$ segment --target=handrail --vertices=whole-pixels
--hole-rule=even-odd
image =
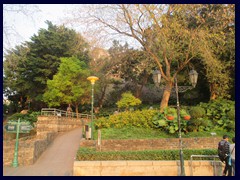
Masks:
[[[78,113],[72,112],[70,113],[66,111],[57,109],[55,108],[42,108],[41,111],[41,115],[50,116],[67,117],[78,118],[76,117],[81,118],[85,118],[90,119],[91,117],[91,115],[87,114]]]
[[[217,155],[191,155],[190,158],[191,158],[190,161],[190,165],[191,169],[190,167],[191,170],[190,175],[193,176],[193,172],[192,161],[194,157],[198,157],[209,158],[213,158],[214,163],[215,162],[215,158],[219,158],[219,156]],[[214,167],[214,176],[216,173],[216,165],[217,164],[213,163]]]

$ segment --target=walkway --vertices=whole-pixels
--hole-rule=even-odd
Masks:
[[[8,167],[3,167],[3,176],[72,176],[73,174],[73,165],[75,156],[79,147],[81,136],[82,138],[82,128],[77,128],[69,132],[59,134],[54,141],[48,148],[33,165],[25,166],[19,166],[18,168]]]

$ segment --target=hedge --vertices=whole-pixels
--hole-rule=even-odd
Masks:
[[[87,161],[108,160],[179,160],[179,150],[154,150],[134,151],[110,151],[104,152],[96,151],[96,149],[92,148],[80,148],[77,153],[76,158],[77,161]],[[186,160],[190,160],[191,155],[217,155],[217,151],[216,149],[194,150],[189,150],[185,149],[187,150],[183,150],[184,154],[184,159]],[[207,160],[210,158],[205,158],[203,159]]]

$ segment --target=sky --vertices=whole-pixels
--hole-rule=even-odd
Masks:
[[[40,28],[47,28],[45,21],[48,20],[57,25],[62,25],[64,19],[72,16],[71,11],[78,7],[83,7],[84,4],[3,4],[3,25],[4,23],[3,30],[3,53],[6,49],[10,49],[26,41],[29,41],[31,36],[35,34],[37,35]],[[85,29],[85,32],[88,27],[81,28],[83,27],[77,26],[65,24],[65,26],[74,29],[79,32],[84,36],[84,32],[81,32],[81,29]],[[126,41],[130,42],[129,44],[131,47],[131,40],[125,39],[120,38],[123,44]],[[106,49],[110,47],[112,43],[110,43],[104,48]],[[20,7],[21,11],[15,12]]]
[[[22,11],[16,12],[17,9],[19,9],[15,3],[15,5],[11,4],[7,4],[7,8],[12,10],[4,11],[3,21],[4,25],[4,28],[8,31],[7,38],[4,33],[3,35],[4,39],[3,37],[4,42],[3,44],[4,48],[10,48],[20,44],[20,43],[25,41],[29,41],[31,36],[38,33],[39,28],[47,28],[47,26],[45,22],[47,20],[51,21],[55,24],[59,25],[61,21],[62,18],[66,17],[67,11],[73,7],[73,5],[69,4],[36,4],[32,5],[28,4],[24,5],[23,4],[19,5],[22,7],[25,6],[24,9],[25,15]],[[13,9],[14,8],[15,12]]]

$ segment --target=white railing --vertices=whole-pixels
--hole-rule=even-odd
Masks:
[[[71,112],[70,113],[66,111],[57,109],[55,108],[42,108],[41,111],[41,115],[48,116],[52,116],[65,117],[80,118],[85,118],[90,119],[91,117],[91,115],[87,114],[86,114]]]
[[[212,163],[214,167],[214,176],[219,176],[219,172],[218,174],[216,167],[216,163],[221,163],[219,160],[219,156],[217,155],[191,155],[190,164],[190,175],[193,176],[193,165],[192,167],[193,158],[211,158],[213,159]],[[217,161],[216,159],[217,157]]]

